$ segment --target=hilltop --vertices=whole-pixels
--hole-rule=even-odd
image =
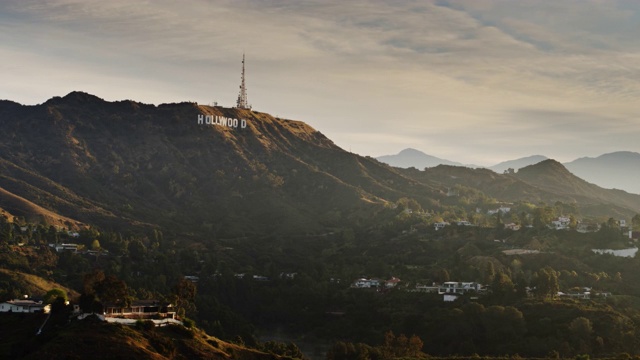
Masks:
[[[412,196],[428,202],[440,191],[411,180],[379,162],[344,151],[318,131],[302,122],[281,119],[255,111],[206,106],[184,102],[156,106],[129,101],[108,102],[87,93],[73,92],[66,96],[53,98],[40,105],[22,106],[5,102],[0,105],[0,124],[4,130],[0,137],[0,165],[3,175],[0,179],[0,187],[30,202],[34,202],[52,212],[107,228],[123,228],[132,226],[173,228],[177,231],[223,236],[274,233],[313,233],[354,221],[359,221],[401,197]],[[246,128],[199,124],[199,116],[221,117],[245,121]]]

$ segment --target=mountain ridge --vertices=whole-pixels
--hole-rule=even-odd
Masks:
[[[616,151],[618,152],[607,153],[594,158],[590,157],[582,157],[572,161],[563,163],[568,170],[579,177],[604,188],[625,190],[630,193],[640,194],[640,183],[633,180],[640,177],[640,153],[629,151]],[[415,167],[419,169],[424,168],[417,162],[410,157],[401,157],[405,150],[415,151],[433,160],[428,167],[440,165],[464,166],[474,168],[482,167],[490,169],[498,173],[502,173],[510,169],[517,171],[521,168],[549,159],[542,155],[534,155],[506,161],[490,166],[465,165],[453,161],[435,158],[418,150],[408,148],[395,155],[388,155],[377,157],[379,161],[401,168]]]
[[[160,223],[187,231],[233,235],[269,232],[321,232],[325,228],[362,218],[365,214],[383,209],[387,203],[404,196],[422,198],[425,203],[434,196],[440,196],[440,191],[407,178],[375,160],[346,152],[318,131],[301,121],[285,120],[255,111],[199,105],[187,102],[155,105],[126,101],[109,102],[83,92],[73,92],[63,97],[55,97],[40,105],[26,106],[0,106],[0,124],[5,130],[0,136],[0,160],[9,175],[0,185],[30,201],[44,197],[49,199],[48,210],[69,214],[69,207],[89,209],[76,213],[78,220],[116,227],[134,224],[153,227]],[[200,117],[246,120],[246,128],[201,124]],[[246,217],[257,220],[248,224]],[[212,219],[223,224],[214,225]]]
[[[610,210],[627,215],[640,209],[634,197],[624,193],[606,193],[571,179],[575,192],[559,192],[561,187],[544,186],[529,179],[508,176],[485,169],[470,169],[458,166],[439,165],[425,170],[395,168],[369,157],[363,157],[343,150],[317,130],[301,121],[281,119],[259,111],[207,106],[189,102],[150,105],[128,100],[110,102],[82,92],[73,92],[63,97],[55,97],[39,105],[26,106],[0,103],[0,124],[4,130],[0,135],[0,187],[51,212],[81,222],[116,230],[133,228],[143,231],[159,228],[199,238],[238,238],[271,234],[322,234],[334,230],[375,223],[376,216],[388,213],[400,199],[414,199],[422,208],[438,212],[456,204],[447,199],[448,189],[457,184],[473,187],[504,201],[577,201],[586,206],[603,206],[598,215]],[[569,179],[556,170],[551,180],[559,182]],[[594,196],[583,189],[592,189]]]

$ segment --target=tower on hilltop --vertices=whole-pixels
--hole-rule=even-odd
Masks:
[[[241,82],[239,94],[237,100],[236,108],[241,109],[251,109],[251,106],[248,104],[247,99],[246,89],[245,82],[245,54],[243,53],[242,65]]]

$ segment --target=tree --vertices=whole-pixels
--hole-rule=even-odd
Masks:
[[[131,300],[128,294],[127,284],[113,275],[105,276],[104,272],[100,271],[94,271],[96,272],[84,275],[83,294],[85,297],[85,306],[92,309],[96,307],[96,302],[105,302],[125,307],[130,305]]]
[[[537,272],[538,279],[537,280],[537,292],[538,296],[545,298],[554,298],[557,294],[559,290],[558,278],[556,272],[550,267],[545,267]]]
[[[101,301],[126,307],[126,306],[130,305],[131,300],[129,299],[127,287],[126,283],[113,275],[109,275],[95,286],[96,294]]]
[[[555,216],[555,208],[547,206],[543,206],[541,207],[536,207],[533,211],[533,225],[537,228],[543,228],[547,226]]]
[[[54,288],[54,289],[48,291],[45,295],[42,301],[46,304],[50,304],[54,303],[55,300],[59,298],[63,299],[64,302],[68,301],[68,297],[66,292],[63,290],[58,288]]]
[[[640,214],[636,214],[632,219],[632,229],[635,231],[640,231]]]
[[[591,337],[593,330],[590,320],[584,317],[578,317],[571,321],[569,328],[572,342],[575,350],[580,353],[587,353],[591,352]]]
[[[408,355],[415,358],[418,357],[421,353],[424,344],[420,337],[413,335],[409,340],[409,353]]]
[[[492,289],[494,296],[498,299],[505,300],[509,300],[513,296],[515,287],[510,277],[506,274],[502,272],[496,273],[496,275],[494,280],[492,284]]]
[[[183,278],[178,281],[178,282],[173,289],[174,297],[175,295],[176,306],[181,316],[185,316],[187,314],[191,314],[195,313],[196,309],[194,301],[197,293],[197,289],[193,282],[192,282]]]
[[[442,283],[450,281],[450,276],[448,271],[447,270],[447,269],[442,268],[438,270],[435,275],[437,281]]]
[[[487,263],[485,275],[484,280],[486,284],[490,284],[494,281],[495,277],[496,274],[494,265],[492,261],[488,261]]]
[[[138,261],[143,260],[146,253],[146,248],[142,242],[138,239],[136,239],[129,242],[128,249],[131,258],[134,260]]]

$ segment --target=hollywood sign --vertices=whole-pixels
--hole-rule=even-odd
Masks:
[[[234,118],[228,118],[223,116],[203,115],[198,115],[198,124],[214,125],[227,127],[232,128],[246,128],[247,122],[244,118],[239,120]]]

